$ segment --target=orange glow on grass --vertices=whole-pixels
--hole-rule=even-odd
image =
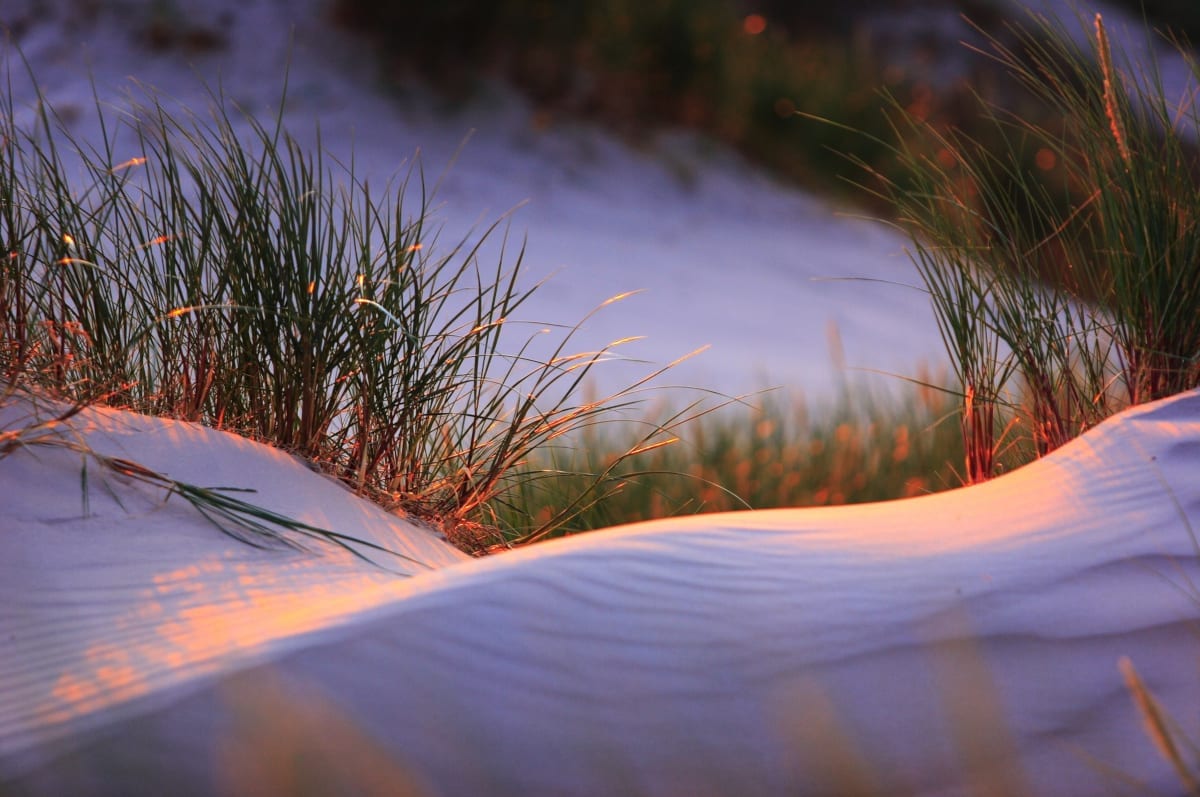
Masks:
[[[487,330],[500,326],[506,322],[506,318],[502,317],[493,321],[479,325],[471,329],[467,334],[467,336],[476,335]]]
[[[1057,158],[1054,152],[1048,148],[1044,147],[1038,150],[1035,156],[1035,163],[1038,168],[1043,171],[1049,171],[1055,168],[1057,162]]]
[[[634,456],[642,454],[677,443],[680,438],[673,437],[668,439],[642,445],[629,450],[627,456]]]
[[[750,35],[759,35],[765,31],[767,24],[765,17],[759,14],[751,14],[746,16],[743,22],[743,28],[744,32]]]
[[[909,456],[911,449],[911,445],[908,428],[907,426],[900,426],[895,430],[894,437],[894,447],[892,455],[893,461],[897,463],[905,461]]]
[[[75,246],[75,239],[70,234],[64,233],[62,237],[63,242],[69,246]]]
[[[177,318],[190,313],[195,309],[189,305],[185,307],[178,307],[171,310],[166,314],[165,318]]]
[[[135,166],[139,166],[146,163],[146,157],[133,157],[122,163],[111,168],[109,174],[114,173]]]
[[[605,307],[624,300],[629,297],[643,292],[643,289],[636,289],[634,290],[626,291],[613,296],[605,300],[599,307]]]

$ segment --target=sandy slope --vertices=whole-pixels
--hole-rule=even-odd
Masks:
[[[19,792],[128,794],[169,780],[197,793],[220,792],[247,772],[225,754],[267,736],[312,752],[313,767],[328,773],[318,748],[343,765],[367,748],[383,777],[398,767],[439,794],[816,794],[834,756],[835,723],[870,763],[886,794],[902,783],[924,794],[963,793],[962,768],[974,778],[994,763],[1011,776],[1015,755],[1032,794],[1124,793],[1097,762],[1169,790],[1174,778],[1146,740],[1116,665],[1128,655],[1193,738],[1200,738],[1197,609],[1200,562],[1191,530],[1200,527],[1200,392],[1126,412],[1038,463],[982,486],[890,504],[704,516],[613,529],[469,563],[424,533],[382,515],[285,456],[211,431],[106,412],[88,414],[91,442],[187,478],[258,486],[263,503],[387,542],[440,569],[398,578],[327,548],[308,555],[253,550],[232,542],[177,504],[145,504],[114,483],[127,509],[93,489],[92,518],[79,518],[77,460],[44,451],[20,452],[0,462],[0,492],[11,497],[0,537],[0,656],[0,772]],[[340,749],[319,729],[337,726],[355,742]],[[295,768],[282,759],[267,767],[277,774]]]

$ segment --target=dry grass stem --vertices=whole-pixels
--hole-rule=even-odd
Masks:
[[[1145,685],[1128,657],[1122,657],[1118,664],[1126,685],[1142,718],[1147,735],[1154,744],[1160,754],[1172,767],[1189,795],[1200,795],[1200,782],[1185,760],[1176,742],[1169,718]]]
[[[1106,115],[1114,141],[1122,158],[1128,167],[1132,162],[1122,119],[1122,113],[1118,100],[1117,84],[1118,78],[1113,67],[1111,50],[1101,14],[1097,13],[1095,17],[1095,26],[1098,58],[1103,78],[1103,95]]]

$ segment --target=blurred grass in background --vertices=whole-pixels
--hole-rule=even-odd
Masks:
[[[514,477],[520,486],[493,505],[498,527],[506,530],[505,545],[551,536],[523,529],[520,523],[548,519],[562,508],[564,497],[581,493],[572,485],[589,483],[600,472],[608,475],[597,500],[555,531],[553,536],[666,516],[747,509],[832,505],[912,497],[961,485],[963,449],[956,418],[956,396],[933,386],[944,380],[924,374],[921,383],[906,382],[896,390],[880,390],[864,379],[842,385],[837,395],[814,401],[771,391],[725,407],[677,430],[680,440],[619,461],[618,454],[631,449],[639,423],[611,423],[586,427],[557,447],[542,447]],[[661,418],[669,413],[653,410],[648,417]]]
[[[1050,123],[1043,109],[1005,75],[1003,66],[968,52],[963,43],[984,48],[986,39],[973,25],[1002,42],[1013,41],[1005,26],[1026,16],[1000,0],[935,0],[923,3],[847,0],[832,5],[765,0],[615,0],[566,4],[542,0],[450,0],[429,4],[335,0],[335,18],[375,39],[386,80],[400,86],[414,78],[428,81],[450,97],[467,98],[486,76],[505,78],[531,99],[535,124],[550,125],[560,116],[590,118],[637,137],[664,125],[698,130],[724,142],[781,177],[860,205],[870,199],[844,185],[845,154],[869,164],[891,180],[903,179],[903,171],[890,150],[871,141],[890,133],[884,89],[901,107],[941,129],[956,128],[978,139],[995,133],[980,117],[986,102]],[[1200,31],[1200,5],[1159,0],[1145,4],[1150,24],[1167,23],[1185,35]],[[802,119],[796,112],[832,119],[869,135],[850,142],[842,132]],[[1056,181],[1055,167],[1031,149],[1025,164]],[[1128,0],[1123,5],[1140,16],[1140,2]]]
[[[964,84],[935,91],[926,81],[885,62],[854,19],[854,3],[830,7],[778,2],[741,3],[728,0],[607,0],[597,3],[558,3],[547,0],[451,0],[430,4],[337,0],[338,19],[376,38],[387,77],[398,84],[415,76],[454,96],[467,96],[486,75],[507,78],[534,102],[536,123],[549,124],[560,114],[596,120],[635,135],[665,124],[703,131],[771,168],[777,174],[831,192],[845,191],[836,176],[844,164],[836,153],[844,144],[838,132],[798,119],[796,110],[833,116],[855,128],[882,133],[885,121],[877,88],[884,83],[930,113],[960,119],[965,114],[957,107],[970,100]],[[884,167],[887,151],[863,142],[856,155]],[[986,3],[969,2],[971,11],[988,14]]]

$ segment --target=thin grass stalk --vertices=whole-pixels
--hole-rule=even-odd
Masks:
[[[1190,99],[1180,106],[1167,99],[1155,63],[1130,70],[1123,54],[1114,49],[1105,32],[1102,17],[1094,19],[1094,45],[1099,66],[1093,66],[1085,56],[1065,48],[1033,47],[1031,35],[1024,34],[1025,54],[998,48],[999,58],[1018,80],[1066,120],[1070,144],[1063,156],[1073,182],[1090,187],[1096,198],[1081,227],[1086,237],[1073,259],[1081,283],[1100,301],[1117,351],[1120,379],[1130,403],[1142,403],[1193,387],[1200,378],[1196,368],[1200,342],[1200,324],[1193,310],[1200,295],[1200,192],[1197,148],[1182,131],[1195,130],[1200,119]]]
[[[1170,764],[1187,793],[1193,797],[1200,794],[1200,778],[1192,772],[1196,762],[1186,762],[1176,738],[1178,732],[1167,714],[1147,687],[1128,658],[1123,656],[1118,664],[1127,688],[1143,721],[1146,733],[1164,760]]]

